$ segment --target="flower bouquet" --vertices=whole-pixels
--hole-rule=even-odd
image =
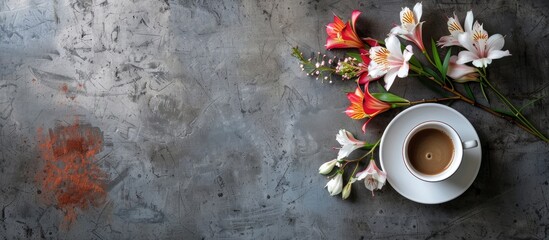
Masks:
[[[355,120],[366,119],[361,130],[366,133],[367,124],[376,116],[391,109],[410,106],[427,102],[462,101],[512,123],[545,142],[549,142],[548,138],[536,128],[522,113],[523,108],[531,104],[531,102],[522,107],[517,107],[488,80],[487,69],[493,60],[512,55],[506,50],[501,50],[504,46],[504,36],[500,34],[489,35],[480,23],[474,20],[473,11],[467,12],[463,26],[456,15],[449,17],[447,23],[449,35],[440,37],[438,41],[430,40],[430,54],[423,41],[422,3],[418,3],[411,9],[405,6],[400,13],[401,24],[393,27],[386,38],[382,40],[358,36],[356,25],[361,12],[357,10],[352,12],[350,21],[345,22],[337,16],[326,26],[327,38],[325,46],[327,50],[338,49],[347,49],[345,58],[328,58],[319,52],[311,58],[305,58],[296,46],[291,54],[299,60],[301,69],[309,76],[332,83],[334,78],[345,80],[356,80],[356,91],[347,93],[350,104],[345,111],[346,115]],[[382,188],[386,180],[386,173],[376,165],[374,154],[380,142],[370,143],[356,139],[349,131],[343,129],[338,132],[336,139],[341,145],[337,158],[320,165],[319,174],[330,175],[326,187],[331,196],[341,194],[343,199],[350,197],[352,183],[363,180],[366,188],[372,191]],[[405,78],[412,75],[427,83],[432,89],[442,93],[444,97],[412,101],[388,92],[397,78]],[[486,91],[492,91],[507,109],[502,110],[491,108]],[[477,102],[475,95],[471,89],[470,84],[477,84],[488,105]],[[370,84],[381,79],[384,84],[378,88],[378,92],[370,92]],[[366,151],[363,155],[355,159],[349,159],[350,154],[359,148]],[[345,171],[351,171],[346,182],[343,180]],[[363,164],[364,160],[369,160],[367,164]]]

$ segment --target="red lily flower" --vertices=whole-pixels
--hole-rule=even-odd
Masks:
[[[334,15],[334,22],[327,25],[326,27],[326,31],[328,35],[325,46],[327,50],[338,48],[363,48],[364,46],[363,42],[358,36],[355,29],[355,23],[357,19],[361,12],[355,9],[352,14],[351,22],[344,23],[339,17]]]
[[[381,113],[386,111],[392,108],[391,104],[381,101],[372,96],[369,92],[368,87],[369,81],[364,85],[365,93],[364,93],[359,85],[356,89],[355,92],[347,93],[347,96],[351,104],[345,111],[348,116],[353,119],[358,119],[369,118],[362,127],[362,131],[365,132],[366,126],[369,121],[374,117]]]

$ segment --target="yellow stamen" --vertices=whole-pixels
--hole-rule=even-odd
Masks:
[[[405,9],[405,11],[402,17],[402,22],[405,23],[411,24],[415,24],[415,20],[413,12],[409,9]]]
[[[456,31],[463,32],[463,30],[461,26],[455,21],[452,21],[452,22],[448,24],[448,28],[450,32]]]
[[[378,64],[379,65],[381,65],[386,68],[388,65],[388,56],[390,55],[390,51],[386,48],[379,48],[372,57],[372,60]]]
[[[485,33],[481,31],[475,31],[473,34],[473,39],[476,41],[481,40],[479,39],[486,40],[488,39],[488,35]]]

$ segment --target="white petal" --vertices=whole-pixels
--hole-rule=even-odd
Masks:
[[[386,46],[392,56],[402,56],[400,45],[400,43],[397,37],[393,35],[391,35],[385,39]]]
[[[459,82],[458,80],[459,80],[466,75],[471,74],[476,72],[476,68],[461,64],[457,64],[456,62],[458,58],[457,56],[452,56],[450,59],[450,63],[448,67],[447,76],[449,76],[455,80]]]
[[[460,42],[455,38],[453,36],[449,35],[450,36],[445,36],[441,37],[437,43],[438,46],[446,47],[453,46],[462,46],[458,43]]]
[[[416,19],[416,23],[420,22],[420,21],[422,14],[422,4],[423,3],[419,2],[414,6],[413,11]]]
[[[492,59],[499,59],[506,56],[511,56],[511,55],[508,50],[503,51],[499,50],[493,50],[489,52],[487,58]]]
[[[365,186],[368,190],[373,191],[376,189],[377,185],[377,181],[374,181],[370,180],[371,176],[370,176],[364,180]]]
[[[343,145],[339,150],[337,159],[342,159],[348,156],[355,150],[361,147],[351,144],[345,144],[347,145]]]
[[[398,71],[398,69],[397,68],[393,68],[388,71],[384,78],[385,84],[386,91],[387,90],[389,90],[393,83],[397,75]]]
[[[491,36],[490,36],[487,41],[487,45],[488,51],[495,50],[500,50],[503,48],[504,44],[504,37],[500,34],[495,34]]]
[[[352,143],[348,138],[347,131],[344,129],[340,129],[337,135],[336,134],[336,139],[343,147],[343,145],[352,144]]]
[[[478,42],[486,42],[488,38],[488,34],[486,30],[483,29],[483,25],[477,22],[475,22],[473,26],[472,35],[473,36],[472,40]],[[478,47],[480,49],[485,49],[484,46]]]
[[[448,18],[447,24],[449,32],[453,35],[456,33],[460,33],[463,32],[463,29],[456,14],[454,12],[454,17],[452,17]]]
[[[368,68],[368,75],[373,78],[378,78],[386,74],[386,72],[384,68],[382,66],[378,65],[372,66],[374,65],[370,65]]]
[[[491,59],[487,58],[480,58],[482,59],[477,59],[472,62],[474,66],[475,66],[479,68],[483,67],[487,67],[492,61]]]
[[[467,32],[463,33],[458,35],[458,41],[464,48],[468,50],[476,53],[477,50],[476,49],[473,45],[473,39],[471,33]]]
[[[356,178],[357,180],[361,180],[367,177],[368,175],[367,171],[362,171],[356,174]]]
[[[351,132],[345,130],[345,134],[346,134],[348,140],[353,144],[362,146],[366,144],[365,143],[364,141],[357,140],[353,135]]]
[[[407,31],[400,26],[396,26],[394,27],[390,30],[390,34],[388,35],[402,35],[408,33]]]
[[[399,78],[403,78],[407,76],[408,74],[409,69],[409,65],[408,63],[404,63],[399,69],[397,75]]]
[[[382,189],[382,187],[383,187],[385,183],[386,177],[382,176],[379,176],[378,180],[377,178],[378,182],[377,189]]]
[[[368,70],[369,71],[368,74],[369,76],[376,79],[381,77],[382,76],[386,74],[387,70],[383,67],[381,65],[377,65],[378,64],[374,65],[369,65]]]
[[[472,32],[472,28],[474,19],[473,17],[473,13],[472,11],[468,11],[465,20],[464,27],[466,32]]]
[[[370,58],[374,58],[377,54],[377,51],[378,53],[380,49],[384,47],[378,46],[374,46],[376,47],[371,47],[369,51]]]
[[[462,51],[458,54],[458,58],[456,62],[458,64],[464,64],[478,59],[479,58],[475,53],[468,51]]]
[[[408,62],[411,58],[413,56],[413,52],[412,47],[413,46],[410,45],[406,46],[406,47],[403,52],[403,58],[404,62]]]
[[[407,7],[404,8],[403,7],[400,13],[400,17],[401,25],[404,26],[407,24],[410,24],[404,21],[404,14],[410,11],[411,10]]]

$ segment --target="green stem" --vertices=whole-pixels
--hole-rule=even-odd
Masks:
[[[423,54],[427,59],[433,66],[436,66],[436,64],[434,64],[434,63],[431,59],[426,50],[423,50],[422,52]]]
[[[353,171],[351,175],[350,176],[348,181],[352,181],[351,180],[354,176],[357,170],[358,170],[359,162],[357,162]]]
[[[531,131],[535,133],[534,135],[535,135],[546,142],[549,142],[549,139],[532,125],[513,104],[494,86],[489,82],[486,76],[486,71],[484,67],[481,76],[481,81],[485,82],[496,94],[501,101],[509,108],[510,108],[513,113],[518,120],[523,124],[527,126]]]
[[[408,104],[413,105],[414,105],[422,103],[433,103],[445,101],[458,100],[462,99],[461,98],[460,96],[454,96],[452,97],[442,98],[424,99],[416,101],[413,101]]]
[[[344,160],[347,162],[342,166],[344,166],[349,163],[355,162],[359,162],[361,161],[367,156],[371,154],[372,154],[379,144],[381,140],[380,138],[372,147],[369,151],[360,157],[355,159],[349,160]]]
[[[436,81],[433,77],[426,73],[421,69],[414,66],[410,65],[410,69],[415,72],[426,77],[437,84],[442,88],[460,98],[458,99],[481,109],[493,115],[506,120],[518,126],[524,130],[537,137],[545,141],[545,142],[549,142],[547,138],[541,134],[537,133],[530,127],[521,120],[516,118],[512,118],[506,115],[501,114],[484,105],[480,104],[473,100],[468,98],[456,90],[448,87],[442,83]]]

